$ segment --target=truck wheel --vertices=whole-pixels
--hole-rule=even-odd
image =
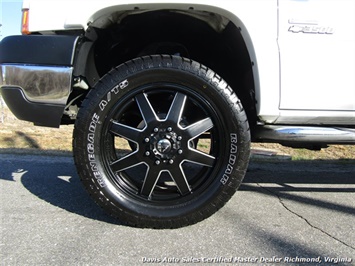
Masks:
[[[198,63],[184,58],[173,56],[149,56],[132,60],[112,70],[100,80],[90,92],[82,105],[75,125],[73,145],[75,162],[82,182],[97,204],[120,221],[132,226],[158,228],[175,228],[195,223],[212,215],[228,201],[238,188],[246,172],[250,153],[250,134],[246,115],[239,100],[228,85],[213,71]]]

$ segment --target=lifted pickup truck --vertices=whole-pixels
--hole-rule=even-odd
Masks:
[[[22,35],[6,37],[0,44],[1,93],[8,106],[17,117],[41,126],[58,127],[63,124],[75,123],[73,142],[75,163],[82,182],[95,201],[109,213],[129,225],[141,227],[171,228],[189,225],[209,217],[225,204],[238,188],[242,181],[248,166],[251,142],[273,142],[297,148],[321,149],[330,144],[355,144],[355,2],[351,0],[308,1],[294,0],[222,0],[218,1],[204,0],[79,1],[25,0],[23,6]]]

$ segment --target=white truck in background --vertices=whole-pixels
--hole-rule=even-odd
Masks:
[[[209,217],[226,203],[239,187],[248,167],[251,142],[273,142],[296,148],[321,149],[330,144],[355,144],[355,2],[351,0],[223,0],[219,1],[199,0],[83,1],[25,0],[23,4],[22,35],[6,37],[0,44],[0,75],[1,93],[8,106],[17,117],[41,126],[58,127],[63,124],[75,124],[73,139],[74,158],[80,178],[95,201],[110,214],[131,226],[158,228],[175,228],[195,223]]]

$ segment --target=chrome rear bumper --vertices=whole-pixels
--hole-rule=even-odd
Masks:
[[[22,35],[18,36],[9,36],[3,39],[0,43],[0,86],[1,94],[7,105],[17,118],[28,121],[33,122],[37,125],[57,127],[61,124],[64,110],[72,89],[72,77],[73,73],[74,57],[79,36],[63,35]]]
[[[52,127],[59,127],[68,98],[71,91],[72,73],[74,68],[63,66],[37,66],[27,65],[5,64],[0,64],[0,92],[7,105],[12,112],[18,119],[32,122],[37,125]]]
[[[21,90],[28,101],[36,103],[56,104],[65,105],[71,91],[71,86],[73,67],[43,66],[22,65],[10,64],[1,64],[0,68],[2,79],[0,84],[2,88],[17,88]]]

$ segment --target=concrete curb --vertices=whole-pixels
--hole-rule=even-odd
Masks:
[[[0,154],[7,155],[5,154],[14,155],[25,155],[44,156],[48,156],[67,157],[71,157],[73,156],[71,151],[48,150],[29,149],[25,149],[5,148],[0,148]]]
[[[273,150],[262,149],[258,148],[259,149],[252,149],[251,152],[251,160],[262,161],[290,161],[292,160],[292,156],[287,154],[281,154],[277,151]]]

